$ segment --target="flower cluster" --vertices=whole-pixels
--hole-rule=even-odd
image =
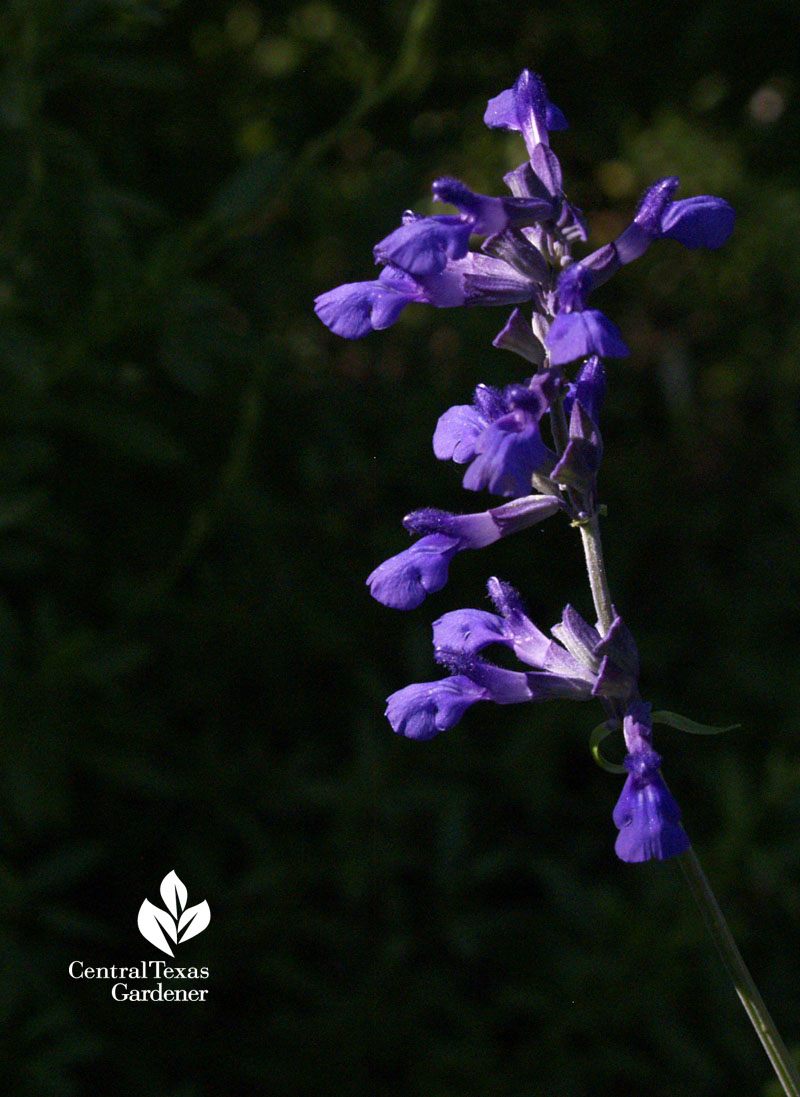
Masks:
[[[428,216],[405,212],[401,225],[374,247],[375,260],[384,267],[376,280],[342,285],[316,298],[316,314],[334,333],[353,340],[393,324],[409,304],[515,306],[493,344],[526,360],[531,377],[502,389],[479,384],[470,403],[452,407],[440,417],[432,439],[435,457],[466,466],[463,487],[501,496],[508,501],[478,513],[455,514],[428,508],[408,514],[403,525],[419,538],[409,548],[380,564],[367,579],[373,597],[389,607],[412,610],[445,585],[451,560],[463,549],[479,549],[561,512],[577,525],[592,522],[597,514],[597,475],[604,450],[598,422],[607,384],[603,360],[629,354],[618,327],[600,311],[587,305],[592,292],[661,237],[675,240],[692,249],[721,247],[732,231],[735,212],[723,199],[707,195],[675,201],[678,179],[665,178],[647,190],[629,226],[617,239],[576,262],[571,247],[587,239],[583,216],[565,195],[560,164],[550,145],[549,133],[568,126],[562,112],[550,101],[541,78],[525,70],[512,87],[489,101],[484,117],[486,126],[520,132],[529,157],[504,179],[512,196],[479,195],[458,179],[443,178],[433,182],[433,199],[454,206],[458,213]],[[660,759],[653,749],[650,711],[638,692],[638,661],[632,636],[617,615],[607,629],[590,625],[570,606],[548,639],[529,619],[517,594],[509,585],[491,578],[488,591],[498,613],[462,609],[444,615],[434,625],[434,658],[450,670],[449,677],[400,689],[388,699],[387,716],[395,732],[422,741],[456,725],[469,707],[480,700],[502,704],[558,698],[601,701],[608,719],[624,729],[628,777],[612,818],[620,831],[615,850],[625,862],[668,858],[688,847],[677,806],[660,775]],[[492,644],[503,644],[531,669],[511,671],[487,661],[482,652]],[[550,420],[549,443],[542,436],[542,422]],[[475,238],[483,238],[478,251],[469,247]],[[563,371],[577,362],[572,380]],[[530,303],[530,320],[519,306]]]

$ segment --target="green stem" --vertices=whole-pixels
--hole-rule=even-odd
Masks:
[[[762,1044],[787,1097],[800,1097],[800,1076],[743,959],[701,866],[693,850],[690,846],[687,851],[676,858],[701,912],[706,925],[732,981],[737,994]]]
[[[610,591],[604,561],[599,525],[599,515],[595,512],[586,521],[579,524],[589,580],[601,633],[605,634],[610,629],[614,616]]]
[[[696,855],[691,847],[676,858],[732,981],[737,994],[769,1058],[776,1075],[787,1097],[800,1097],[800,1077],[789,1053],[748,970]],[[598,516],[595,512],[587,521],[577,523],[580,529],[593,599],[601,630],[605,633],[610,626],[613,616],[610,591],[605,570]]]

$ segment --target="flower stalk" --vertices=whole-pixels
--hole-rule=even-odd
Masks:
[[[692,846],[676,858],[740,1000],[761,1042],[785,1094],[789,1097],[800,1097],[800,1074],[757,988],[740,952]]]
[[[693,847],[689,845],[676,859],[744,1009],[763,1046],[786,1097],[800,1097],[800,1076],[792,1058],[747,967]],[[613,616],[610,591],[604,561],[598,516],[594,514],[590,520],[579,525],[586,561],[588,576],[596,612],[602,631],[607,631]]]
[[[410,684],[388,697],[386,715],[396,734],[425,741],[455,726],[475,703],[488,702],[501,705],[561,699],[601,702],[607,720],[590,737],[593,750],[610,730],[622,728],[627,752],[623,767],[605,766],[627,775],[613,812],[617,857],[628,863],[677,858],[737,991],[788,1097],[800,1097],[797,1072],[743,961],[682,826],[680,810],[661,774],[661,758],[652,746],[654,721],[702,734],[718,731],[669,712],[654,713],[639,692],[639,661],[634,639],[614,608],[603,556],[597,481],[604,446],[598,423],[607,385],[603,361],[630,353],[616,324],[588,302],[595,290],[659,240],[671,239],[690,249],[722,247],[733,230],[735,213],[724,199],[706,194],[677,200],[678,178],[661,178],[645,192],[629,226],[615,239],[577,261],[571,247],[588,239],[583,215],[566,197],[560,164],[550,145],[550,132],[568,127],[539,77],[525,69],[513,86],[490,100],[483,119],[489,128],[516,131],[523,138],[529,158],[503,178],[512,196],[480,195],[450,176],[433,182],[433,197],[458,211],[429,217],[405,211],[401,225],[374,247],[374,258],[383,268],[376,279],[343,285],[321,294],[314,304],[320,320],[337,335],[354,340],[397,323],[406,307],[515,306],[492,344],[524,359],[529,377],[502,389],[478,384],[471,403],[451,407],[439,419],[432,439],[435,457],[467,466],[461,483],[469,491],[489,491],[507,501],[466,515],[426,508],[410,513],[402,524],[418,538],[412,546],[378,565],[367,579],[372,596],[386,606],[412,611],[446,585],[450,564],[462,550],[479,549],[562,513],[579,529],[596,616],[594,626],[569,605],[547,635],[534,624],[515,588],[493,576],[487,589],[495,610],[461,609],[445,613],[433,625],[434,658],[450,672],[436,681]],[[499,644],[514,654],[527,669],[507,669],[487,660],[484,651]],[[546,416],[550,425],[550,446],[540,432]],[[485,238],[477,251],[471,248],[476,236]],[[520,305],[532,306],[529,320]]]
[[[578,522],[585,558],[590,587],[601,632],[606,633],[610,627],[614,617],[611,595],[605,567],[599,524],[599,513],[597,511],[584,521]]]

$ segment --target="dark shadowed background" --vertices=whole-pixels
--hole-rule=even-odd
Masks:
[[[555,5],[473,0],[254,2],[223,0],[7,0],[0,13],[0,625],[2,757],[0,768],[0,992],[5,1090],[13,1097],[209,1097],[226,1094],[452,1097],[765,1095],[769,1072],[674,865],[618,863],[611,814],[621,782],[594,766],[586,740],[603,713],[591,705],[472,709],[459,728],[425,745],[394,737],[381,714],[388,692],[435,676],[429,622],[449,608],[482,605],[488,574],[514,581],[542,627],[556,622],[567,599],[590,614],[577,537],[560,521],[456,561],[448,588],[408,615],[374,604],[363,583],[374,564],[408,545],[399,519],[419,505],[475,510],[455,468],[434,461],[429,440],[438,415],[482,381],[503,385],[524,375],[524,363],[490,347],[505,312],[411,308],[393,329],[353,344],[330,335],[312,314],[313,296],[339,283],[372,277],[371,249],[408,207],[428,211],[431,179],[453,173],[481,192],[503,193],[500,175],[524,158],[519,138],[482,127],[483,106],[527,65],[542,73],[572,128],[554,137],[571,196],[590,218],[592,248],[616,236],[655,177],[679,173],[684,194],[719,193],[738,209],[736,234],[720,253],[691,253],[665,242],[601,290],[596,303],[618,322],[634,353],[610,366],[602,482],[613,598],[640,642],[645,697],[703,722],[744,726],[717,740],[662,730],[657,741],[686,825],[788,1043],[800,1049],[800,318],[800,104],[796,58],[800,10],[794,2],[576,0]],[[210,967],[207,1004],[114,1003],[107,983],[69,979],[68,962],[122,966],[160,955],[138,935],[135,913],[171,868],[212,911],[209,929],[180,948],[180,962]]]

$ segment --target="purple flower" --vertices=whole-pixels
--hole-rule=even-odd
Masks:
[[[505,262],[486,255],[467,253],[463,259],[448,260],[444,268],[435,273],[412,275],[394,265],[385,267],[377,280],[343,285],[318,296],[315,302],[315,311],[324,324],[337,334],[350,339],[360,338],[372,331],[392,326],[408,303],[424,303],[439,307],[457,307],[463,305],[513,305],[529,300],[537,294],[537,285]],[[407,239],[406,261],[412,263],[416,247],[426,263],[430,262],[431,248],[430,240],[423,234],[419,239]]]
[[[458,538],[439,533],[433,533],[420,539],[408,549],[380,564],[370,575],[367,580],[372,595],[376,600],[389,607],[403,609],[413,609],[420,605],[428,594],[440,590],[447,583],[449,562],[461,546]]]
[[[582,311],[568,312],[559,312],[550,327],[544,342],[550,351],[551,362],[555,365],[561,365],[589,355],[597,355],[603,357],[625,357],[631,352],[623,340],[619,330],[601,311],[588,309]]]
[[[411,739],[426,740],[456,725],[469,707],[476,702],[483,700],[501,704],[509,704],[542,700],[560,696],[579,697],[571,684],[555,675],[516,672],[497,667],[477,659],[465,661],[454,658],[455,670],[462,661],[469,673],[458,673],[434,682],[412,684],[392,694],[387,700],[386,715],[394,731]],[[440,662],[450,662],[450,658],[440,652]]]
[[[621,860],[631,863],[638,863],[653,859],[664,860],[683,853],[689,848],[689,838],[680,824],[680,810],[660,774],[661,757],[655,752],[647,750],[635,755],[628,755],[624,762],[629,775],[613,813],[614,823],[620,832],[615,843],[615,851]]]
[[[638,669],[632,640],[618,617],[608,635],[603,638],[570,607],[566,608],[561,624],[552,629],[555,639],[549,639],[528,617],[518,593],[509,585],[493,577],[487,586],[499,614],[473,608],[448,612],[433,624],[435,660],[451,669],[453,675],[438,682],[411,685],[390,696],[386,713],[395,731],[412,738],[427,739],[455,725],[469,706],[479,700],[489,700],[501,705],[558,698],[581,701],[596,697],[606,699],[632,696],[636,688],[635,678]],[[503,669],[485,660],[480,653],[491,644],[505,645],[535,671]]]
[[[467,709],[476,701],[490,699],[488,691],[464,676],[454,676],[437,681],[410,685],[392,694],[387,700],[386,715],[394,731],[408,738],[419,740],[427,740],[457,724]]]
[[[548,130],[560,130],[568,128],[566,119],[561,111],[548,99],[545,86],[541,78],[526,69],[520,75],[512,88],[504,91],[489,101],[484,116],[484,123],[489,127],[522,132],[530,155],[538,144],[548,144]]]
[[[602,247],[579,262],[567,268],[558,279],[559,308],[569,312],[584,310],[590,293],[605,282],[622,266],[640,257],[656,239],[674,238],[687,247],[716,249],[725,243],[733,231],[735,212],[724,199],[706,195],[675,201],[671,199],[679,184],[678,177],[667,177],[652,185],[643,197],[632,222],[615,241]]]
[[[680,824],[680,810],[660,774],[661,757],[652,749],[652,725],[649,705],[637,700],[629,704],[623,723],[626,744],[629,752],[624,763],[629,774],[613,813],[613,820],[619,831],[615,847],[616,853],[624,862],[637,863],[653,859],[664,860],[685,852],[690,843],[688,837]]]
[[[456,553],[463,550],[482,548],[508,535],[538,523],[564,507],[563,501],[553,496],[532,495],[481,513],[458,515],[431,508],[413,512],[405,518],[403,524],[409,531],[424,535],[409,548],[379,565],[367,579],[371,594],[378,601],[392,608],[411,609],[418,607],[428,594],[440,590],[447,582],[449,564]]]
[[[409,215],[401,226],[374,246],[376,262],[390,263],[414,276],[432,275],[444,270],[449,260],[463,259],[468,254],[470,234],[474,231],[471,222],[457,216],[418,217]]]
[[[434,508],[426,508],[411,513],[402,521],[405,528],[412,532],[429,534],[435,532],[458,538],[460,548],[482,548],[501,538],[538,523],[564,507],[563,502],[555,496],[541,495],[530,495],[477,514],[454,514]]]
[[[510,585],[493,578],[488,583],[489,593],[500,615],[481,610],[466,609],[449,612],[434,623],[434,649],[437,660],[458,668],[459,672],[475,678],[475,667],[485,676],[487,664],[474,658],[490,644],[502,644],[514,652],[517,657],[544,674],[523,673],[529,686],[538,688],[537,700],[546,695],[576,699],[629,697],[635,692],[638,667],[632,638],[618,616],[607,637],[602,637],[571,607],[566,607],[561,622],[552,629],[553,639],[548,638],[530,619],[518,594]]]
[[[609,278],[623,265],[641,256],[654,240],[664,237],[674,238],[690,248],[722,246],[732,232],[735,216],[734,211],[724,199],[706,195],[679,201],[671,200],[680,182],[676,177],[668,177],[654,184],[643,197],[631,224],[614,242],[599,249],[583,260],[567,268],[560,276],[557,290],[559,311],[545,339],[554,364],[563,364],[591,353],[606,357],[622,357],[629,353],[616,326],[601,313],[586,307],[590,293]]]
[[[558,391],[559,379],[551,370],[536,375],[525,385],[512,385],[501,391],[481,384],[475,391],[473,405],[459,405],[451,408],[440,417],[433,438],[434,453],[440,460],[452,459],[459,463],[470,463],[462,482],[468,490],[487,490],[510,498],[530,494],[533,473],[552,468],[556,458],[541,439],[538,423]]]
[[[415,292],[405,292],[380,280],[345,284],[318,296],[315,302],[315,311],[324,324],[336,334],[348,339],[359,339],[371,331],[385,329],[395,323],[403,309],[412,301],[423,299]]]
[[[443,178],[433,182],[433,193],[436,200],[456,206],[472,226],[472,230],[475,234],[487,236],[501,232],[510,227],[552,219],[556,210],[550,196],[510,197],[493,197],[476,194],[460,181],[452,178]]]

